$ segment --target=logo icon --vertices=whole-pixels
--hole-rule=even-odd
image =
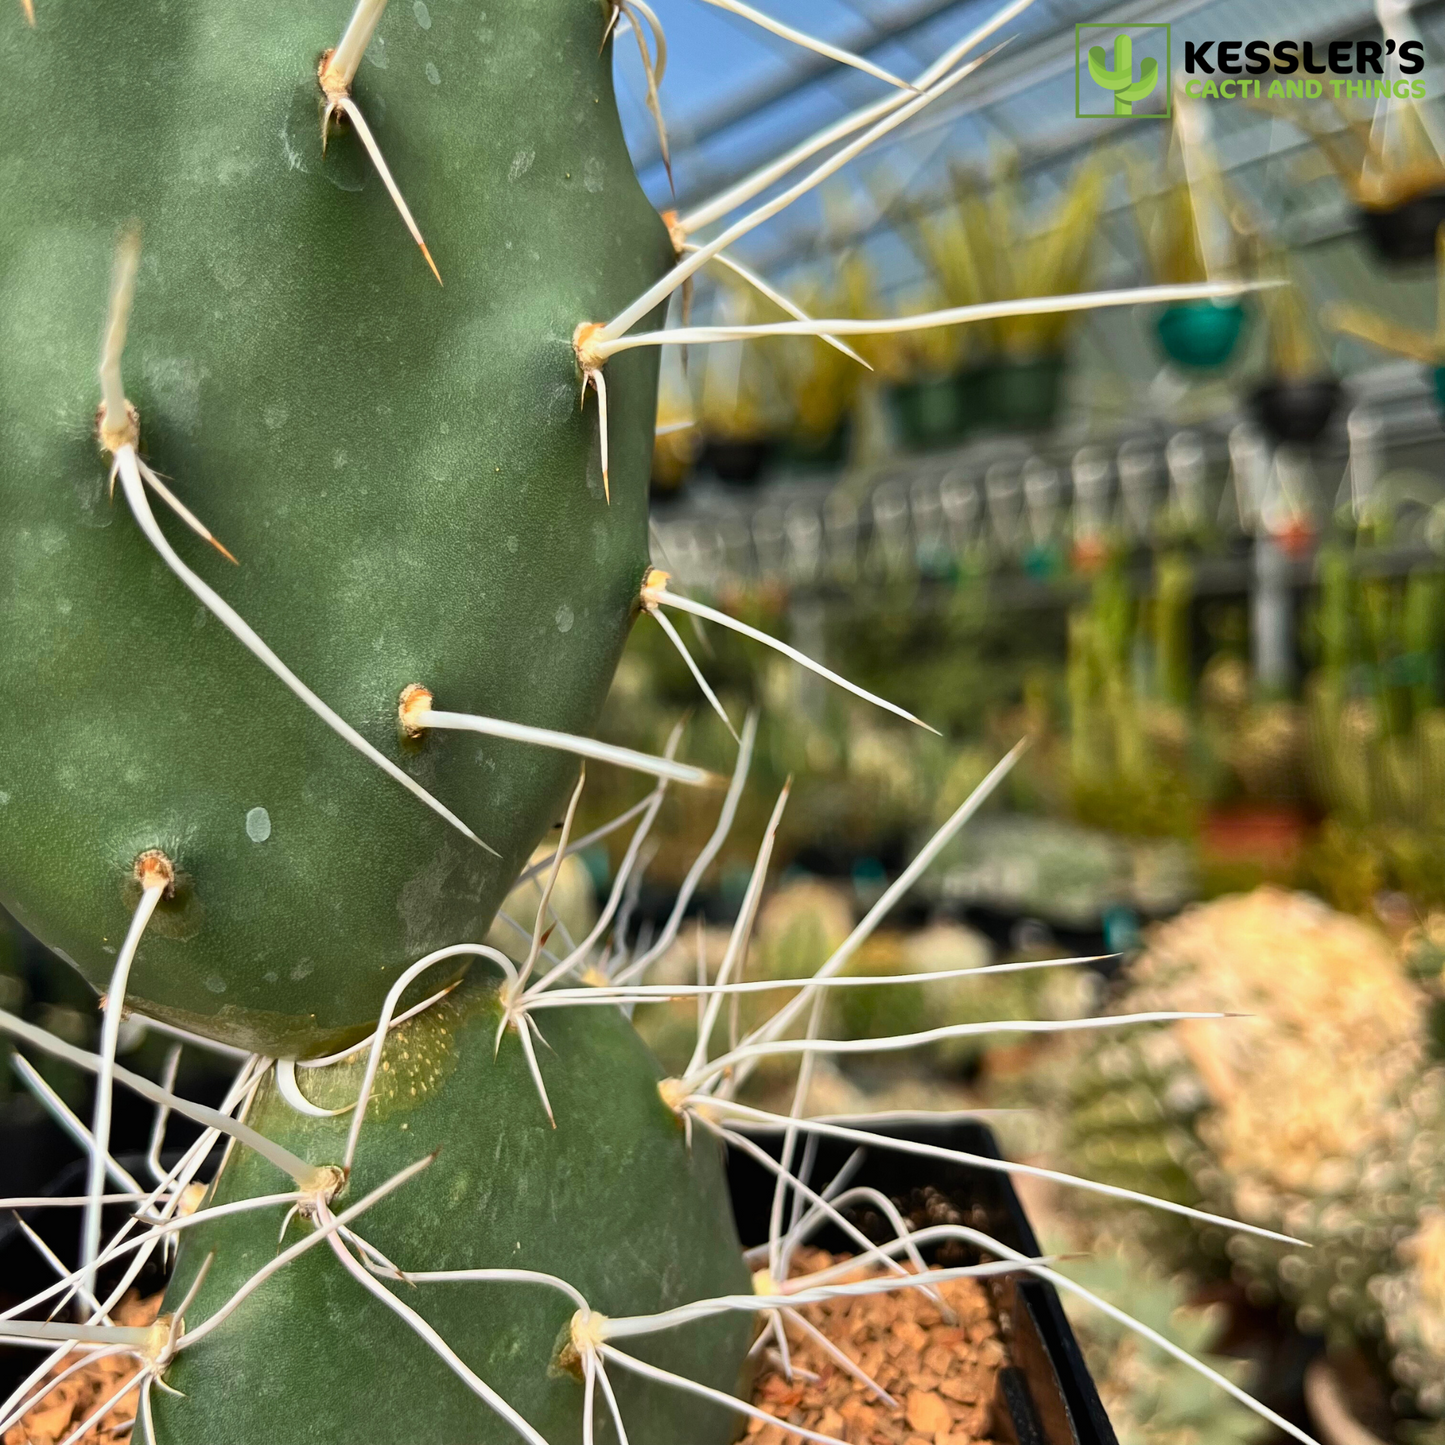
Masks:
[[[1126,26],[1076,23],[1076,116],[1083,118],[1125,117],[1166,118],[1172,113],[1171,31],[1168,24],[1146,24]]]

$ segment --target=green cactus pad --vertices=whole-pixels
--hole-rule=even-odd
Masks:
[[[343,1207],[435,1149],[436,1162],[354,1222],[359,1234],[406,1271],[517,1267],[553,1273],[578,1287],[594,1310],[614,1316],[650,1312],[700,1298],[750,1290],[714,1140],[696,1129],[691,1147],[657,1093],[659,1068],[627,1022],[612,1007],[543,1011],[541,1065],[558,1126],[550,1128],[514,1033],[491,1055],[500,1006],[493,990],[469,980],[456,994],[391,1033]],[[162,1445],[416,1442],[516,1442],[516,1432],[473,1395],[395,1314],[365,1292],[322,1243],[261,1285],[213,1334],[176,1358],[165,1379],[185,1397],[154,1392],[156,1431]],[[581,1440],[582,1386],[549,1366],[575,1306],[561,1293],[526,1283],[428,1283],[390,1287],[428,1320],[471,1367],[555,1445]],[[216,1256],[185,1323],[193,1332],[257,1269],[275,1257],[284,1205],[223,1218],[186,1233],[165,1308],[175,1308],[208,1253]],[[667,1387],[646,1384],[610,1366],[632,1445],[725,1445],[739,1428],[735,1413]],[[621,1343],[626,1351],[719,1389],[735,1390],[752,1330],[751,1316],[735,1315]],[[349,1118],[320,1120],[295,1114],[268,1082],[248,1113],[248,1122],[316,1164],[342,1160]],[[285,1190],[286,1179],[258,1156],[237,1147],[215,1188],[215,1204]],[[325,1108],[355,1100],[363,1065],[353,1062],[297,1074],[308,1099]],[[311,1226],[293,1220],[284,1243],[297,1243]]]
[[[397,973],[434,947],[481,939],[520,862],[555,819],[577,772],[574,758],[513,743],[432,732],[416,747],[398,740],[396,699],[414,681],[432,688],[439,706],[579,733],[591,731],[624,640],[647,559],[646,496],[655,413],[656,357],[635,350],[609,363],[611,506],[604,501],[595,395],[580,410],[573,328],[613,316],[671,264],[670,241],[635,180],[614,107],[602,0],[393,0],[352,87],[446,283],[434,280],[352,132],[335,129],[322,157],[317,59],[342,36],[351,1],[39,0],[33,30],[15,5],[0,23],[0,124],[6,136],[0,271],[0,902],[103,989],[137,895],[130,868],[140,851],[159,846],[177,862],[181,886],[151,922],[131,978],[129,1000],[140,1010],[270,1055],[314,1054],[364,1033]],[[499,851],[488,855],[331,732],[211,617],[164,567],[117,496],[111,503],[94,428],[99,344],[117,232],[137,220],[144,247],[123,371],[148,461],[240,560],[235,568],[155,506],[174,547],[320,696]]]

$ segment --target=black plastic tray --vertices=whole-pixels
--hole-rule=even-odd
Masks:
[[[990,1281],[1011,1362],[1000,1374],[995,1411],[997,1428],[1019,1445],[1117,1445],[1116,1437],[1053,1286],[1022,1274],[1001,1276]],[[905,1217],[917,1206],[923,1191],[931,1189],[945,1197],[967,1223],[1018,1251],[1037,1256],[1040,1247],[1007,1174],[954,1162],[871,1146],[849,1184],[871,1186],[894,1200]],[[747,1248],[767,1240],[774,1176],[747,1153],[734,1148],[728,1154],[728,1177],[742,1244]],[[993,1132],[975,1121],[887,1121],[867,1124],[871,1132],[1000,1159]],[[847,1140],[819,1137],[809,1184],[820,1189],[847,1161],[857,1147]],[[811,1242],[832,1251],[855,1252],[857,1246],[832,1225],[818,1229]],[[741,1131],[777,1158],[781,1148],[782,1132]]]

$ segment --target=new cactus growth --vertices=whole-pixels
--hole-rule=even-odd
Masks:
[[[555,1278],[611,1314],[646,1315],[697,1299],[750,1290],[714,1149],[688,1148],[682,1130],[657,1093],[658,1069],[616,1009],[548,1011],[544,1068],[556,1129],[541,1109],[515,1033],[491,1055],[501,1007],[495,987],[468,981],[437,1005],[390,1032],[346,1196],[360,1197],[417,1158],[437,1151],[430,1167],[357,1223],[375,1254],[352,1259],[353,1271],[387,1258],[410,1280],[393,1296],[420,1314],[464,1361],[547,1441],[578,1439],[583,1395],[572,1375],[549,1363],[579,1304]],[[204,1348],[181,1354],[166,1380],[182,1395],[157,1394],[153,1403],[160,1440],[288,1439],[298,1418],[323,1422],[329,1438],[344,1440],[509,1440],[519,1432],[499,1415],[488,1420],[475,1395],[379,1298],[367,1298],[336,1260],[348,1241],[298,1259],[284,1295],[248,1301]],[[210,1251],[217,1256],[192,1306],[197,1319],[212,1315],[277,1251],[279,1207],[237,1215],[191,1232],[170,1291],[179,1301]],[[729,1441],[732,1414],[623,1372],[613,1379],[631,1440]],[[639,1343],[642,1358],[724,1391],[734,1390],[750,1337],[747,1319],[735,1314]],[[299,1114],[268,1081],[248,1110],[249,1123],[307,1157],[342,1158],[352,1116],[345,1111],[324,1119]],[[302,1097],[318,1110],[343,1109],[357,1098],[366,1060],[364,1052],[329,1067],[295,1071]],[[273,1193],[281,1181],[274,1167],[252,1153],[226,1169],[214,1203]],[[376,1390],[355,1388],[363,1361],[387,1362]],[[305,1237],[309,1222],[292,1216],[280,1238],[283,1246]],[[346,1318],[344,1331],[317,1330],[318,1319]]]
[[[981,61],[964,58],[1028,1],[1016,0],[909,84],[825,46],[890,85],[889,93],[700,210],[665,225],[636,184],[612,100],[609,45],[625,20],[642,46],[654,113],[667,48],[644,0],[416,0],[410,7],[203,0],[44,0],[0,35],[0,111],[11,164],[0,259],[5,443],[0,458],[0,680],[11,724],[0,741],[0,899],[105,994],[98,1055],[1,1011],[0,1032],[98,1076],[93,1130],[68,1118],[89,1152],[81,1267],[7,1314],[0,1339],[55,1347],[0,1409],[3,1430],[46,1393],[45,1370],[74,1356],[129,1359],[146,1442],[340,1440],[725,1442],[734,1430],[752,1323],[845,1289],[915,1287],[914,1274],[852,1285],[789,1278],[781,1262],[834,1205],[793,1172],[793,1143],[816,1133],[898,1148],[867,1129],[802,1118],[817,1055],[919,1045],[987,1022],[864,1042],[816,1037],[826,989],[922,981],[843,977],[848,961],[1013,764],[1005,758],[814,975],[781,981],[744,978],[783,790],[718,975],[695,985],[648,984],[733,821],[757,726],[748,719],[715,829],[655,943],[635,949],[623,921],[625,893],[667,789],[714,781],[677,757],[681,727],[658,759],[590,738],[630,622],[670,606],[731,626],[727,616],[672,592],[649,558],[645,493],[656,416],[657,346],[778,335],[863,335],[984,318],[1227,294],[1224,284],[1025,299],[900,319],[793,320],[751,328],[665,328],[666,301],[726,247],[955,86]],[[219,1110],[195,1104],[115,1063],[123,1012],[242,1062]],[[718,1140],[755,1152],[746,1125],[787,1131],[766,1265],[751,1279],[722,1189]],[[567,852],[633,825],[612,891],[586,938],[571,939],[549,902]],[[655,775],[654,792],[603,830],[573,842],[578,756]],[[638,1001],[696,998],[697,1044],[680,1076],[665,1080],[625,1017]],[[149,1189],[108,1155],[109,1102],[123,1087],[158,1107]],[[163,1315],[146,1329],[114,1325],[110,1313],[147,1261],[176,1252]],[[779,1117],[735,1097],[763,1059],[798,1064],[794,1113]],[[541,896],[516,958],[480,941],[512,889],[537,878]],[[782,989],[789,998],[746,1034],[720,1043],[730,998]],[[704,244],[688,240],[830,146],[827,160]],[[961,1226],[953,1234],[994,1256],[961,1271],[1049,1270]],[[205,1130],[172,1168],[160,1156],[171,1112]],[[1141,1018],[1003,1024],[1027,1031],[1129,1026]],[[563,809],[562,835],[546,861],[525,865]],[[118,1233],[103,1239],[104,1203],[134,1206]],[[903,1223],[882,1256],[914,1250]],[[725,7],[802,40],[749,7]]]

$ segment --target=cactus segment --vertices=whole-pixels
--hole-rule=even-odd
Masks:
[[[10,723],[0,742],[0,898],[20,921],[104,988],[138,896],[130,865],[148,847],[175,859],[176,891],[158,904],[130,973],[129,1005],[181,1028],[273,1056],[314,1056],[368,1033],[391,981],[417,956],[461,939],[479,938],[576,778],[570,758],[513,741],[436,732],[419,747],[397,736],[396,696],[421,677],[455,710],[583,736],[592,732],[648,566],[646,496],[655,421],[656,358],[615,359],[608,366],[608,467],[604,489],[595,413],[578,413],[572,332],[648,289],[674,259],[665,229],[636,182],[615,111],[604,7],[595,0],[499,0],[482,19],[450,0],[387,7],[349,89],[446,270],[444,291],[416,263],[387,193],[350,124],[321,147],[319,58],[345,31],[350,4],[165,0],[144,6],[53,0],[32,33],[18,15],[0,37],[0,109],[12,174],[0,252],[0,397],[7,433],[0,472],[0,691]],[[126,387],[142,422],[124,509],[106,504],[106,465],[93,444],[96,344],[116,234],[135,219],[146,236],[125,345]],[[139,528],[145,526],[375,752],[468,831],[459,831],[340,739],[188,594]],[[234,551],[238,569],[147,513],[142,465]]]
[[[689,1154],[682,1130],[657,1097],[658,1067],[616,1010],[557,1009],[548,1014],[543,1068],[556,1112],[555,1130],[540,1112],[516,1035],[509,1030],[494,1060],[491,1043],[503,1006],[495,988],[474,979],[388,1035],[349,1185],[338,1206],[432,1150],[436,1161],[354,1224],[357,1237],[418,1282],[388,1280],[376,1264],[376,1282],[418,1313],[472,1369],[552,1445],[580,1440],[583,1382],[555,1366],[557,1345],[578,1305],[561,1290],[523,1281],[428,1281],[425,1274],[496,1269],[537,1271],[567,1281],[593,1309],[611,1316],[643,1315],[749,1289],[716,1146],[702,1137]],[[366,1294],[327,1248],[315,1248],[276,1274],[190,1349],[181,1348],[164,1381],[185,1396],[158,1395],[153,1402],[158,1438],[165,1445],[234,1440],[511,1442],[518,1433],[483,1404],[391,1310]],[[166,1307],[182,1296],[208,1253],[216,1259],[185,1320],[191,1337],[253,1273],[273,1258],[283,1206],[203,1222],[185,1233]],[[633,1445],[725,1445],[735,1432],[735,1415],[617,1369],[611,1379]],[[636,1353],[647,1362],[725,1392],[735,1388],[752,1331],[747,1317],[731,1314],[640,1342]],[[296,1115],[268,1080],[248,1111],[252,1126],[313,1159],[341,1158],[349,1121]],[[220,1205],[273,1189],[273,1171],[247,1149],[235,1149],[209,1201]],[[331,1110],[355,1100],[364,1068],[355,1060],[306,1073],[312,1101]],[[311,1227],[303,1219],[289,1224],[286,1244]],[[338,1234],[336,1246],[361,1249]]]

